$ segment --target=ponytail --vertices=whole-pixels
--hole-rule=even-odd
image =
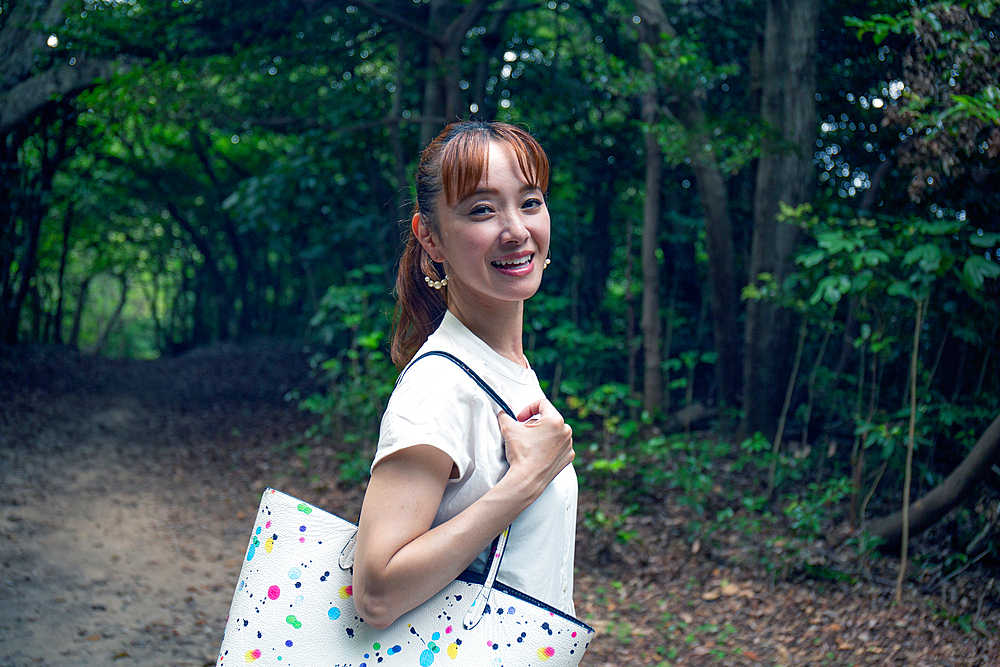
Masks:
[[[397,300],[394,317],[394,332],[391,344],[391,359],[399,370],[408,363],[438,325],[447,308],[446,289],[436,290],[429,287],[424,279],[427,270],[437,272],[436,268],[429,266],[431,260],[411,230],[399,264],[396,283]]]

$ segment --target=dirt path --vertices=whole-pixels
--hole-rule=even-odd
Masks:
[[[220,437],[234,441],[249,424],[262,430],[247,439],[258,448],[276,444],[284,437],[281,391],[298,378],[292,369],[255,381],[274,381],[262,390],[218,386],[223,356],[206,355],[186,362],[115,363],[107,376],[86,374],[103,371],[80,359],[74,369],[19,368],[21,388],[6,393],[0,442],[0,666],[91,665],[201,666],[214,663],[242,555],[247,507],[252,514],[253,494],[250,488],[239,488],[238,470],[218,460],[226,449],[214,447]],[[74,372],[80,377],[44,377],[48,372]],[[283,370],[277,353],[270,360],[273,372]]]
[[[117,406],[100,409],[68,431],[62,423],[43,431],[32,449],[18,448],[4,457],[13,474],[5,475],[4,560],[5,589],[0,594],[0,628],[5,640],[0,646],[6,664],[101,664],[115,659],[121,664],[151,664],[152,657],[162,655],[166,641],[173,664],[200,665],[210,662],[220,618],[224,619],[228,592],[219,582],[220,566],[228,551],[217,523],[207,527],[190,490],[173,486],[150,468],[135,440],[141,410],[133,401],[123,400]]]
[[[291,447],[309,421],[282,398],[288,390],[308,382],[306,361],[296,347],[259,343],[238,348],[221,346],[155,362],[94,360],[55,348],[0,350],[0,667],[69,667],[99,665],[159,667],[213,666],[256,505],[266,483],[352,519],[360,506],[361,488],[338,488],[336,442]],[[1000,666],[997,596],[991,573],[970,571],[949,580],[945,595],[932,596],[910,586],[904,605],[893,605],[891,588],[871,577],[837,581],[792,577],[776,580],[747,549],[777,535],[741,533],[716,534],[711,542],[691,544],[689,525],[699,518],[666,493],[623,526],[634,536],[626,545],[581,523],[578,536],[576,597],[578,614],[600,631],[582,664],[588,667],[728,667],[902,665],[909,667]],[[582,491],[580,512],[615,511],[597,491]]]

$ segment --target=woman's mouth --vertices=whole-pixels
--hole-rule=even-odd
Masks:
[[[491,264],[502,272],[512,275],[519,275],[530,269],[534,255],[533,253],[517,257],[511,257],[493,261]]]

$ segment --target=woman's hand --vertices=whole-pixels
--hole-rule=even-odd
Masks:
[[[552,404],[543,398],[528,406],[518,415],[518,422],[502,411],[498,416],[499,426],[505,442],[506,457],[510,466],[507,476],[514,474],[529,484],[532,489],[532,500],[538,496],[556,476],[575,459],[571,428]]]

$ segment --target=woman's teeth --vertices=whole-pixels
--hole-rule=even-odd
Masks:
[[[533,255],[529,255],[519,258],[493,261],[492,265],[503,268],[514,268],[527,265],[533,259]]]

